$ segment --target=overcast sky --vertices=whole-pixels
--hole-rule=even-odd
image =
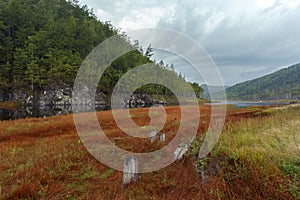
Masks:
[[[264,75],[275,71],[283,67],[300,62],[300,0],[252,0],[248,1],[234,0],[135,0],[81,0],[82,4],[86,4],[93,9],[96,14],[101,21],[110,21],[116,27],[126,31],[140,28],[153,27],[167,28],[181,32],[192,38],[204,47],[217,65],[222,75],[225,84],[230,85]],[[174,63],[176,69],[184,74],[188,80],[202,82],[194,77],[192,72],[189,67],[185,67],[184,62],[177,62]]]

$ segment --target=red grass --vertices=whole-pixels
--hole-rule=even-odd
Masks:
[[[248,178],[234,177],[230,183],[225,181],[222,170],[219,175],[211,175],[204,184],[201,177],[195,170],[193,158],[187,157],[182,160],[156,172],[141,174],[141,181],[122,187],[122,173],[117,171],[106,173],[109,169],[90,155],[80,141],[75,129],[72,115],[43,119],[28,119],[0,122],[0,144],[1,148],[0,179],[1,193],[0,199],[124,199],[253,199],[276,198],[280,196],[286,199],[290,198],[287,192],[280,192],[273,190],[280,185],[280,177],[266,178],[259,180],[253,178],[259,177],[257,169],[251,169]],[[117,127],[110,111],[97,112],[99,122],[109,138],[115,141],[117,145],[128,150],[138,152],[148,152],[161,148],[161,145],[155,145],[150,143],[149,139],[140,139],[127,136]],[[173,119],[180,119],[179,107],[165,107],[168,115],[166,124],[162,132],[167,133],[167,143],[173,138],[177,131],[179,126]],[[225,121],[237,121],[242,118],[249,117],[260,110],[251,111],[244,109],[229,109]],[[149,124],[148,108],[130,109],[130,113],[134,116],[133,120],[140,125],[145,125]],[[201,106],[201,121],[197,134],[202,134],[207,129],[209,122],[210,106]],[[191,112],[195,107],[190,106]]]

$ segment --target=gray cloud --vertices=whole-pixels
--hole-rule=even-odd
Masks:
[[[82,2],[87,4],[94,8],[101,21],[105,21],[110,20],[116,27],[120,27],[124,30],[147,27],[156,27],[169,28],[186,34],[204,46],[218,66],[223,76],[225,84],[231,85],[235,83],[258,77],[276,70],[281,67],[300,62],[300,41],[299,37],[300,33],[300,26],[298,25],[300,17],[300,12],[299,1],[295,0],[254,0],[247,2],[236,0],[220,0],[212,1],[208,0],[194,1],[190,0],[180,1],[167,0],[163,1],[154,0],[150,1],[142,0],[138,1],[128,0],[123,1],[117,0],[112,2],[107,0],[84,0]],[[192,70],[185,65],[183,61],[164,58],[169,62],[173,62],[177,70],[182,72],[190,80],[198,80],[193,75]],[[156,54],[157,61],[160,56]]]

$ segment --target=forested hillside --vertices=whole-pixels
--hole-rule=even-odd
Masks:
[[[2,96],[2,100],[10,100],[19,94],[25,92],[29,95],[37,96],[46,90],[72,86],[79,68],[84,59],[94,47],[106,39],[116,34],[121,34],[108,22],[100,22],[92,11],[86,6],[80,6],[77,0],[68,1],[62,0],[0,0],[0,93]],[[138,45],[136,50],[125,55],[116,60],[106,71],[99,84],[99,92],[105,95],[111,94],[113,88],[118,79],[132,67],[151,62],[150,57],[152,56],[150,45],[145,54]],[[168,94],[171,92],[160,86],[154,85],[148,85],[140,90],[145,93]],[[171,79],[185,79],[174,71],[168,69],[164,66],[157,64],[157,67],[164,69],[165,75]]]
[[[201,85],[201,86],[203,89],[203,98],[206,99],[211,99],[211,95],[214,94],[217,96],[220,91],[221,91],[229,87],[230,86],[215,86],[204,84]]]
[[[81,8],[75,3],[69,3],[63,0],[54,0],[50,1],[38,0],[0,0],[0,30],[1,37],[0,50],[1,80],[0,85],[1,89],[11,93],[16,90],[31,87],[36,90],[40,90],[52,83],[57,83],[72,84],[79,66],[86,55],[100,42],[116,33],[111,25],[99,23],[95,18],[92,12],[85,7]]]
[[[274,73],[252,80],[241,83],[229,88],[226,90],[228,99],[239,100],[261,100],[296,99],[300,99],[300,64],[296,64],[291,66],[287,68],[282,69]]]

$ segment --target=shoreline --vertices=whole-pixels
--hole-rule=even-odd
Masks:
[[[30,107],[25,107],[23,103],[10,101],[6,102],[0,103],[0,121],[11,120],[31,118],[45,118],[70,114],[72,114],[71,106],[67,107],[44,107],[39,109],[35,111]],[[255,107],[272,106],[278,106],[286,104],[291,105],[295,103],[279,101],[274,102],[274,101],[263,102],[237,101],[227,101],[226,105],[229,106],[241,108]],[[221,101],[211,101],[207,100],[199,99],[197,103],[199,106],[222,105],[225,103]],[[97,107],[95,112],[110,110],[112,109],[106,106],[104,107]],[[193,105],[195,103],[184,99],[182,107],[183,106]],[[147,108],[151,107],[155,107],[157,105],[151,105],[147,106],[141,107],[124,108],[124,109]],[[165,107],[180,106],[177,104],[173,104],[169,103],[169,104],[160,105]],[[238,106],[234,104],[240,104],[246,103],[247,105]],[[259,105],[251,105],[252,103],[255,104],[257,103]],[[271,105],[267,105],[268,102]],[[158,103],[157,106],[160,106]]]

